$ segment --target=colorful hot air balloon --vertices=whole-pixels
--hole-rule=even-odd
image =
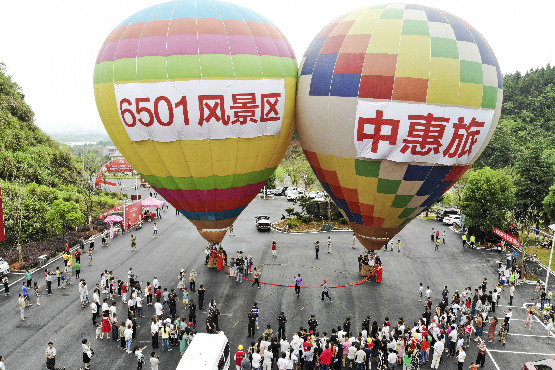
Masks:
[[[321,183],[345,215],[361,243],[368,249],[379,249],[417,215],[432,204],[458,180],[477,158],[491,137],[498,121],[502,100],[502,76],[494,54],[482,35],[468,24],[450,13],[420,5],[388,4],[360,9],[338,18],[322,30],[308,48],[301,63],[297,100],[297,128],[303,149]]]
[[[184,0],[164,3],[147,8],[133,15],[117,26],[107,38],[99,52],[94,71],[94,89],[98,110],[106,129],[116,146],[137,172],[171,204],[187,217],[207,240],[220,243],[228,228],[264,185],[282,159],[289,143],[294,129],[294,111],[297,76],[297,65],[293,51],[282,32],[267,19],[246,8],[215,0]]]

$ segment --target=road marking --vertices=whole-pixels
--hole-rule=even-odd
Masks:
[[[491,353],[491,350],[487,349],[486,350],[486,351],[492,362],[497,370],[501,370],[500,369],[498,365],[494,359]]]
[[[555,356],[555,353],[549,354],[543,353],[539,353],[521,352],[517,351],[501,350],[489,350],[489,349],[486,351],[490,352],[509,353],[519,354],[534,355],[551,356]],[[498,369],[500,368],[498,367],[497,367]]]
[[[508,333],[508,335],[515,336],[533,337],[544,338],[549,338],[548,336],[542,335],[526,334],[512,333]]]

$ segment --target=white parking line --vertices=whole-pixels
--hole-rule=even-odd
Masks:
[[[512,333],[508,333],[508,335],[515,336],[533,337],[544,338],[549,338],[549,336],[543,335],[525,334]]]
[[[500,369],[498,365],[494,359],[491,353],[491,350],[487,349],[486,350],[486,351],[492,362],[497,370],[501,370]]]
[[[486,351],[490,352],[509,353],[517,354],[534,355],[551,356],[555,356],[555,353],[550,354],[542,353],[537,353],[523,352],[504,350],[489,350],[489,349]],[[500,368],[498,367],[497,367],[498,369]],[[491,358],[491,355],[490,356]]]

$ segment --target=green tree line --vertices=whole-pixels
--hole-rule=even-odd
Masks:
[[[6,237],[6,241],[0,244],[4,246],[43,240],[49,237],[63,234],[65,230],[87,224],[89,217],[94,218],[102,211],[113,206],[121,201],[118,195],[99,192],[92,186],[92,179],[104,162],[104,158],[97,152],[91,154],[86,153],[77,159],[67,147],[59,144],[34,125],[34,112],[25,102],[25,97],[17,83],[7,73],[6,66],[0,62],[0,183],[2,191]]]

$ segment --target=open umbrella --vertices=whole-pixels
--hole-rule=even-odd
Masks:
[[[108,222],[112,223],[119,222],[123,221],[123,217],[116,215],[111,215],[107,217],[106,217],[104,221],[104,222]]]

